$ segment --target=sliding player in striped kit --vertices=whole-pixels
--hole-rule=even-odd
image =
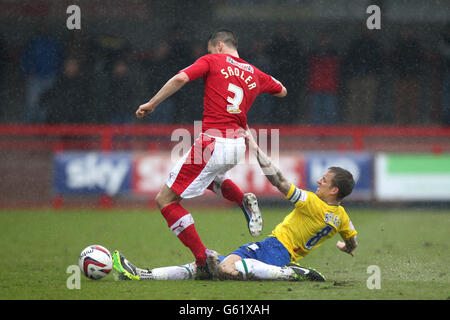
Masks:
[[[246,137],[249,142],[250,150],[255,152],[258,162],[269,181],[294,205],[294,209],[275,227],[270,236],[260,242],[248,243],[241,246],[230,254],[215,261],[218,265],[214,273],[214,277],[219,279],[246,280],[296,280],[325,281],[325,277],[315,270],[300,266],[296,262],[304,257],[338,232],[345,242],[337,241],[338,249],[353,256],[353,251],[357,246],[356,236],[357,232],[345,210],[341,205],[342,200],[352,192],[354,185],[353,175],[341,167],[330,167],[317,182],[318,187],[314,193],[300,189],[288,181],[270,159],[257,145],[251,134],[247,132]],[[118,274],[120,279],[163,280],[180,280],[193,278],[198,270],[195,263],[178,266],[165,267],[148,270],[137,268],[116,250],[113,255],[113,265]]]
[[[262,219],[255,195],[248,193],[244,194],[239,187],[226,177],[226,172],[236,165],[244,156],[246,148],[243,134],[247,124],[247,113],[258,94],[267,93],[283,98],[288,92],[281,83],[240,58],[237,49],[237,39],[231,30],[221,29],[212,34],[208,41],[208,54],[202,57],[170,79],[153,98],[139,107],[136,113],[137,117],[141,118],[154,111],[159,104],[183,87],[187,82],[202,78],[204,82],[204,109],[202,121],[202,132],[188,153],[184,155],[172,170],[166,183],[161,189],[156,198],[156,202],[170,229],[194,255],[198,269],[205,273],[209,273],[207,261],[216,259],[217,255],[213,250],[207,250],[196,231],[192,215],[180,205],[180,201],[185,198],[193,198],[201,195],[208,189],[237,204],[244,212],[251,236],[258,236],[262,230]]]

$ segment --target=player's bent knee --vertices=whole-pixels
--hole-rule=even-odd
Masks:
[[[167,205],[165,200],[163,196],[160,191],[155,198],[155,200],[156,204],[159,209],[160,210],[161,210]]]
[[[155,198],[155,201],[159,209],[160,210],[161,210],[168,205],[175,202],[178,202],[182,199],[166,186],[163,186]]]

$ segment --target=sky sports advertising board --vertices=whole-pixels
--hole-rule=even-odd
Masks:
[[[148,152],[144,153],[132,152],[62,152],[54,155],[53,185],[55,194],[65,195],[96,194],[107,194],[111,196],[127,194],[138,196],[155,196],[166,181],[170,171],[178,159],[173,159],[170,152]],[[372,164],[373,158],[371,154],[362,152],[355,153],[351,152],[308,152],[306,153],[280,153],[275,162],[287,179],[301,188],[313,191],[317,188],[316,180],[331,166],[340,166],[353,173],[356,183],[354,190],[348,200],[370,200],[373,196],[373,190],[372,183],[373,179]],[[261,197],[275,198],[282,196],[277,189],[273,187],[263,174],[256,160],[251,158],[242,161],[228,172],[228,176],[245,192],[252,192]],[[205,192],[204,196],[213,196],[212,192]]]

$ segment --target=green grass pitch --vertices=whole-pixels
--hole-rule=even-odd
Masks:
[[[109,211],[93,210],[0,210],[0,241],[1,247],[0,298],[5,300],[14,299],[118,299],[122,300],[139,299],[183,300],[188,299],[223,300],[371,299],[395,300],[412,299],[450,299],[449,251],[448,232],[450,228],[450,212],[443,210],[411,210],[405,209],[375,210],[351,208],[348,211],[358,232],[359,246],[352,257],[337,250],[335,245],[340,235],[331,238],[301,261],[302,265],[316,268],[326,276],[328,281],[323,283],[290,282],[214,281],[115,281],[112,273],[103,279],[96,281],[81,277],[80,289],[68,289],[66,283],[70,274],[66,273],[68,266],[75,265],[82,249],[91,244],[100,244],[111,250],[118,249],[131,261],[141,267],[155,267],[188,263],[193,260],[191,253],[169,230],[159,212],[148,210],[113,210]],[[229,253],[242,244],[265,238],[290,210],[288,205],[281,208],[263,208],[264,224],[264,235],[257,238],[250,238],[242,213],[236,209],[197,209],[186,206],[193,214],[197,229],[206,246],[223,254]],[[369,290],[366,281],[371,275],[366,271],[370,265],[379,266],[381,273],[381,288]]]

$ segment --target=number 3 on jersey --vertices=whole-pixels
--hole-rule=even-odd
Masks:
[[[241,113],[241,110],[239,109],[241,102],[242,104],[243,96],[243,90],[242,88],[231,83],[229,83],[228,90],[234,94],[234,97],[227,97],[227,102],[231,103],[227,106],[227,112],[234,114]]]

